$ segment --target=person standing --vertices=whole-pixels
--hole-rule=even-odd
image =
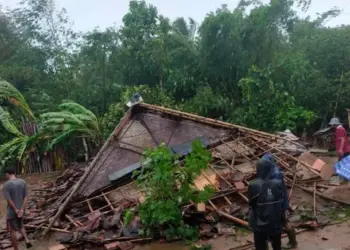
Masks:
[[[338,156],[339,161],[346,157],[350,155],[350,150],[347,132],[345,128],[343,127],[338,118],[332,118],[329,123],[330,126],[334,128],[335,128],[335,135],[336,149]]]
[[[282,172],[275,162],[274,157],[270,154],[265,154],[262,158],[263,160],[267,160],[271,162],[274,166],[273,169],[273,173],[272,173],[270,178],[272,179],[276,179],[281,181],[283,189],[282,208],[284,212],[285,216],[285,221],[284,228],[283,228],[288,237],[289,241],[284,247],[283,245],[283,249],[293,249],[297,248],[296,233],[295,229],[288,223],[288,212],[290,208],[289,203],[288,191],[285,185],[284,180],[283,174]]]
[[[258,162],[257,169],[257,179],[250,183],[248,187],[248,195],[250,212],[249,215],[249,224],[254,234],[254,242],[256,250],[267,250],[267,242],[270,241],[274,250],[281,250],[281,236],[284,223],[285,220],[282,206],[283,200],[283,186],[281,181],[275,178],[274,179],[270,178],[273,174],[274,168],[273,162],[262,159]]]
[[[17,234],[18,230],[23,236],[25,240],[27,249],[32,247],[32,246],[27,236],[23,223],[23,218],[28,196],[28,191],[27,186],[25,181],[16,177],[14,168],[8,168],[5,170],[6,178],[9,180],[4,184],[3,189],[4,197],[7,201],[8,205],[7,210],[7,227],[11,235],[11,239],[14,250],[19,250],[18,245]]]

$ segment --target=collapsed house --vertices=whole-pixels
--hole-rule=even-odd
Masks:
[[[130,226],[124,225],[121,216],[123,209],[135,207],[144,201],[143,193],[139,191],[131,177],[132,172],[142,167],[140,161],[145,148],[155,147],[163,142],[175,153],[184,156],[190,153],[192,142],[198,140],[211,152],[212,161],[206,170],[202,172],[195,182],[196,189],[202,190],[208,184],[216,190],[215,195],[205,204],[189,204],[184,207],[184,214],[193,210],[204,213],[207,223],[216,223],[220,217],[242,226],[247,226],[248,203],[247,194],[248,184],[255,176],[257,162],[264,154],[269,153],[273,155],[279,167],[284,170],[286,183],[289,188],[289,196],[293,197],[293,190],[299,189],[318,197],[344,204],[348,203],[328,196],[324,193],[333,187],[327,183],[333,174],[333,166],[307,152],[307,149],[296,140],[289,140],[280,136],[262,132],[220,121],[144,103],[140,103],[130,108],[86,171],[83,179],[81,174],[70,177],[66,172],[58,179],[61,181],[37,191],[37,195],[41,197],[55,196],[54,203],[38,206],[37,201],[29,202],[31,214],[26,219],[26,227],[36,238],[46,229],[65,234],[61,241],[70,245],[88,243],[104,245],[106,249],[128,249],[131,243],[142,242],[149,239],[139,238],[137,230],[137,220]],[[65,199],[69,203],[57,220],[53,219]],[[200,226],[202,236],[210,230],[204,221]],[[68,200],[77,182],[79,186],[73,200]],[[5,240],[8,235],[4,232],[0,232],[0,238]]]

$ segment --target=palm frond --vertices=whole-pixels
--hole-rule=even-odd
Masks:
[[[9,114],[0,106],[0,121],[4,128],[9,132],[13,134],[18,136],[22,136],[22,134],[10,120]]]

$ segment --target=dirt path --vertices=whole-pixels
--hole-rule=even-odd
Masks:
[[[331,226],[311,232],[305,232],[298,235],[299,249],[306,250],[350,250],[350,220],[341,224]],[[251,235],[244,236],[238,235],[239,236],[220,237],[207,241],[207,243],[211,244],[213,250],[228,250],[236,246],[245,244],[253,239]],[[190,246],[178,242],[169,244],[153,243],[148,245],[136,246],[135,250],[188,250]],[[24,178],[27,182],[30,190],[38,187],[38,186],[43,179],[52,179],[56,174],[52,174],[48,175],[36,175]],[[57,244],[54,234],[52,237],[34,243],[36,246],[32,249],[39,250],[48,250],[50,246],[53,246]],[[5,228],[6,201],[3,199],[2,190],[3,183],[0,183],[0,227]],[[26,249],[23,245],[21,249]]]
[[[319,229],[316,231],[305,232],[298,235],[297,238],[299,245],[298,250],[350,250],[350,221],[341,224],[329,226],[322,229]],[[221,237],[207,241],[207,243],[211,244],[213,250],[228,250],[234,247],[241,245],[247,244],[247,241],[252,241],[252,234],[247,236],[225,237]],[[189,246],[184,244],[178,243],[166,244],[154,243],[149,245],[139,246],[134,249],[139,250],[188,250]],[[282,241],[286,244],[286,238]]]

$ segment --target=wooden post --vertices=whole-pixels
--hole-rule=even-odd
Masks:
[[[314,188],[313,201],[314,211],[314,215],[315,219],[317,215],[316,204],[316,188],[317,190],[316,186],[316,182],[314,182]]]

